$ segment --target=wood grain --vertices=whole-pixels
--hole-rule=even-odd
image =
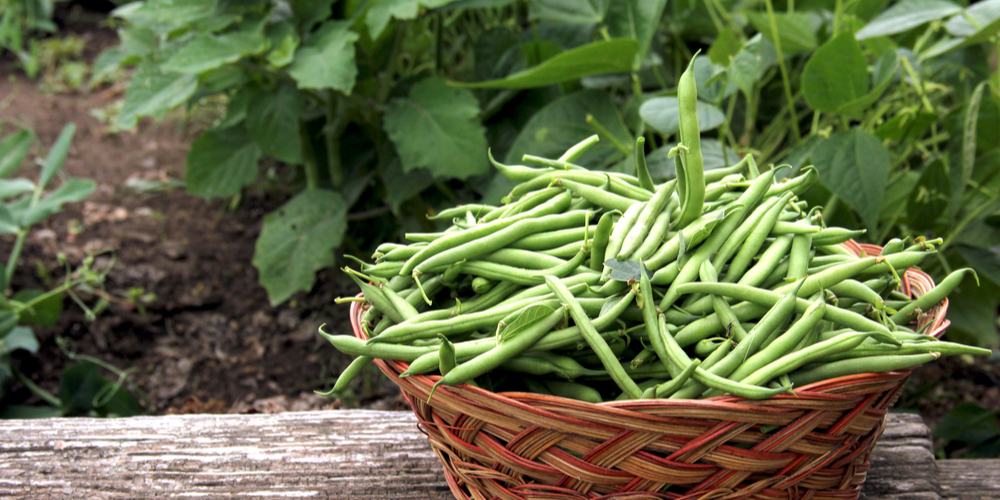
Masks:
[[[59,419],[0,421],[0,497],[32,499],[221,498],[298,498],[370,500],[451,500],[440,466],[411,413],[360,410],[249,415],[194,415],[108,419]],[[934,462],[927,429],[916,415],[890,415],[885,434],[874,452],[863,499],[875,500],[1000,499],[1000,461],[980,461],[965,466],[967,461]],[[939,480],[938,469],[957,478]]]

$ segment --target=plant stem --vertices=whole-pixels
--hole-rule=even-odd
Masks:
[[[340,139],[346,126],[344,116],[344,106],[336,90],[327,90],[326,123],[324,129],[328,171],[332,186],[337,190],[341,189],[344,183],[344,176],[341,162],[340,147]]]
[[[36,384],[15,367],[11,367],[12,370],[15,377],[33,393],[52,406],[57,407],[61,407],[62,403],[60,399]]]
[[[801,134],[799,128],[797,116],[795,109],[795,101],[792,94],[790,79],[788,73],[784,60],[781,44],[780,37],[773,6],[772,0],[766,0],[765,3],[772,32],[774,36],[773,42],[777,53],[779,68],[782,78],[784,89],[790,112],[793,132],[797,141],[801,141]]]
[[[9,256],[7,264],[4,270],[3,289],[6,289],[9,285],[21,253],[23,249],[24,242],[27,234],[27,228],[21,228],[18,231],[14,245]]]
[[[627,156],[632,152],[625,145],[621,143],[619,139],[609,132],[604,126],[599,123],[593,115],[587,113],[586,119],[587,123],[591,125],[595,130],[599,134],[606,136],[613,145]]]
[[[308,190],[313,190],[319,188],[319,169],[314,148],[313,149],[311,138],[307,130],[307,125],[305,121],[300,121],[300,139],[302,143],[303,157],[303,166],[306,177],[307,187]]]

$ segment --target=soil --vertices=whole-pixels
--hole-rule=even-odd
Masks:
[[[321,272],[312,291],[272,308],[251,262],[263,216],[283,203],[286,195],[250,191],[233,210],[227,200],[208,201],[188,196],[182,188],[168,188],[183,177],[186,151],[194,133],[180,115],[158,122],[144,121],[136,131],[114,134],[90,113],[124,97],[121,84],[78,93],[44,94],[7,61],[0,63],[0,120],[9,132],[16,125],[33,128],[39,141],[34,155],[44,155],[66,123],[75,122],[78,130],[63,171],[68,176],[94,179],[99,189],[85,202],[69,205],[63,212],[35,227],[27,241],[12,288],[44,288],[46,280],[58,280],[65,275],[56,258],[61,253],[75,266],[88,255],[97,255],[97,266],[113,264],[103,286],[112,304],[92,322],[68,298],[57,326],[35,329],[42,346],[37,356],[17,355],[20,369],[50,392],[57,393],[61,371],[74,361],[56,342],[61,337],[70,353],[90,355],[124,369],[135,369],[133,379],[148,397],[150,413],[207,412],[240,412],[298,410],[345,405],[311,392],[332,385],[330,379],[350,362],[316,333],[324,322],[329,333],[351,334],[347,305],[334,305],[334,297],[355,292],[330,271]],[[367,377],[357,382],[359,395],[348,403],[381,408],[401,408],[397,390],[382,378]],[[84,57],[90,60],[117,40],[114,32],[90,24],[75,28],[88,43]],[[24,388],[8,397],[8,402],[36,402]],[[0,238],[0,254],[6,259],[13,244],[13,236]],[[164,189],[140,190],[128,187],[138,179]],[[130,291],[146,295],[147,301],[128,299]],[[85,297],[92,306],[98,296]]]
[[[115,260],[104,287],[115,300],[95,321],[87,321],[82,310],[66,300],[66,311],[55,327],[36,330],[43,347],[37,356],[18,355],[19,367],[44,388],[57,392],[60,374],[72,361],[56,342],[59,337],[69,342],[71,352],[97,357],[122,369],[135,368],[134,380],[149,397],[148,413],[176,413],[263,412],[347,406],[387,409],[405,408],[397,390],[374,370],[354,382],[354,396],[342,402],[315,395],[311,390],[327,388],[349,360],[315,334],[322,323],[330,333],[351,334],[346,305],[334,305],[333,298],[355,293],[330,270],[319,273],[313,290],[277,307],[271,306],[250,262],[263,216],[284,202],[284,194],[249,191],[234,210],[227,200],[208,201],[188,196],[182,188],[138,191],[128,181],[137,179],[168,184],[183,178],[186,150],[193,137],[191,122],[179,117],[143,122],[137,131],[113,134],[90,111],[105,108],[124,96],[121,84],[86,92],[46,95],[8,63],[0,61],[0,121],[33,127],[45,149],[53,143],[66,122],[75,122],[79,129],[64,170],[68,175],[94,179],[100,187],[89,200],[71,206],[36,229],[29,238],[13,288],[42,286],[39,268],[60,277],[59,252],[73,262],[102,251],[99,261]],[[906,395],[932,387],[917,399],[902,398],[900,405],[917,408],[933,427],[952,407],[967,401],[1000,411],[1000,366],[981,358],[972,364],[960,358],[945,358],[916,371]],[[115,33],[90,21],[67,27],[88,41],[84,57],[91,61],[100,50],[115,43]],[[155,295],[155,300],[141,306],[124,298],[131,289]],[[0,237],[0,256],[7,256],[13,239]],[[30,403],[36,400],[24,389],[14,395]]]

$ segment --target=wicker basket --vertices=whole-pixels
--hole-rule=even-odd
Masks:
[[[431,405],[425,403],[437,376],[398,377],[408,366],[403,362],[375,360],[379,368],[400,387],[442,463],[451,490],[458,500],[697,499],[857,499],[867,474],[869,456],[884,427],[886,411],[898,397],[909,372],[870,373],[832,379],[797,388],[796,395],[782,395],[763,401],[724,396],[703,400],[635,400],[593,404],[553,396],[525,393],[494,393],[467,385],[438,387]],[[935,286],[928,274],[910,268],[903,277],[902,291],[917,297]],[[934,336],[940,336],[948,326],[946,300],[920,320]],[[877,255],[882,248],[849,242],[844,245],[858,254]],[[356,337],[365,338],[358,324],[363,306],[353,302],[351,318]]]

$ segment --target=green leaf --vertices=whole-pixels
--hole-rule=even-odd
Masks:
[[[240,124],[246,119],[249,109],[250,99],[256,88],[253,86],[248,85],[240,87],[238,91],[230,97],[227,107],[225,117],[216,125],[215,129],[226,129]]]
[[[730,81],[748,97],[752,95],[754,84],[762,78],[764,72],[777,62],[777,56],[773,44],[758,34],[745,43],[743,48],[733,59],[729,65],[727,72]]]
[[[20,228],[16,218],[8,208],[4,205],[0,204],[0,235],[7,234],[16,234]]]
[[[175,29],[210,19],[216,14],[215,0],[149,0],[142,2],[136,2],[120,6],[112,12],[113,16],[122,18],[133,24],[153,29],[160,34],[164,34]]]
[[[966,245],[958,245],[958,251],[976,271],[979,275],[991,281],[998,286],[1000,286],[1000,246],[991,248],[983,248]]]
[[[340,194],[334,191],[317,189],[301,192],[280,208],[265,217],[262,230],[256,244],[253,265],[258,269],[260,283],[266,288],[271,304],[276,305],[285,301],[298,291],[312,289],[315,272],[333,264],[333,250],[340,245],[346,228],[346,206]]]
[[[373,0],[369,5],[365,20],[366,25],[373,40],[378,39],[391,19],[406,20],[415,19],[421,6],[432,9],[453,3],[457,0]]]
[[[738,36],[729,28],[724,28],[718,35],[708,50],[707,55],[713,63],[724,66],[728,66],[733,58],[743,49],[743,45],[740,41]]]
[[[854,128],[849,131],[838,134],[817,145],[811,156],[820,175],[820,180],[835,194],[855,209],[861,216],[870,230],[874,231],[877,227],[878,215],[888,178],[890,163],[889,153],[878,138],[859,128]]]
[[[806,102],[815,110],[830,113],[840,112],[851,103],[860,99],[868,93],[870,85],[865,58],[857,41],[851,33],[845,32],[830,40],[817,50],[806,64],[802,73],[802,88]]]
[[[997,309],[1000,304],[1000,288],[990,280],[982,280],[980,286],[976,286],[975,280],[971,276],[966,279],[958,290],[948,296],[949,306],[947,317],[952,323],[945,335],[949,340],[966,344],[989,348],[995,348],[998,344],[996,325]]]
[[[904,32],[931,21],[943,18],[962,11],[962,7],[946,0],[903,0],[883,12],[855,34],[857,39],[863,39],[891,35]]]
[[[937,159],[926,166],[921,174],[920,179],[908,198],[906,205],[909,221],[913,228],[922,231],[932,228],[939,217],[947,208],[951,193],[951,189],[949,177],[944,161]]]
[[[785,14],[781,13],[775,13],[775,22],[782,51],[786,56],[814,50],[818,45],[816,34],[816,28],[808,14],[800,13]],[[776,39],[771,26],[769,16],[765,13],[748,11],[746,14],[752,25],[766,38],[774,44]]]
[[[295,53],[301,42],[301,41],[292,24],[286,21],[281,23],[268,25],[268,37],[270,41],[271,50],[267,54],[268,63],[275,68],[281,68],[290,64],[294,59]]]
[[[963,126],[962,147],[962,154],[960,184],[953,187],[954,201],[956,205],[961,201],[966,187],[971,179],[976,158],[977,127],[983,92],[987,82],[983,80],[975,89],[966,107]]]
[[[670,96],[650,99],[644,102],[640,108],[639,112],[644,121],[652,127],[665,135],[671,135],[679,130],[679,102],[677,97]],[[725,122],[725,114],[715,106],[700,100],[697,103],[697,111],[699,127],[701,132],[712,130]]]
[[[21,129],[16,132],[5,137],[0,144],[0,178],[6,178],[18,169],[29,152],[34,140],[34,135],[32,131],[27,129]]]
[[[223,65],[235,62],[245,56],[259,54],[267,48],[267,39],[257,33],[233,32],[221,35],[198,34],[178,50],[161,65],[162,70],[171,72],[196,74],[217,68]]]
[[[349,95],[353,89],[357,75],[354,43],[359,36],[350,29],[349,21],[331,21],[326,23],[295,52],[295,58],[287,69],[288,74],[298,83],[299,88],[308,89],[334,89]]]
[[[628,39],[617,39],[606,41],[596,42],[566,51],[554,56],[538,65],[501,79],[482,82],[448,82],[452,85],[473,88],[504,88],[513,89],[539,87],[578,79],[582,77],[596,74],[629,72],[638,47],[636,40]]]
[[[512,314],[513,319],[508,323],[505,320],[498,323],[496,334],[496,340],[498,345],[510,340],[517,335],[525,330],[530,328],[550,315],[555,309],[549,306],[537,304],[527,306]],[[508,321],[510,317],[503,319]]]
[[[946,441],[957,441],[968,444],[980,444],[997,438],[1000,434],[1000,422],[997,417],[1000,411],[994,410],[988,410],[977,405],[969,403],[965,403],[958,406],[949,411],[940,421],[932,433],[934,437]]]
[[[889,139],[899,141],[906,139],[915,139],[922,136],[938,118],[936,114],[925,111],[904,110],[875,130],[875,135],[884,140]]]
[[[249,102],[254,104],[248,107],[245,125],[250,136],[263,153],[290,164],[298,164],[302,162],[302,143],[300,137],[300,118],[306,111],[306,97],[289,82],[275,89],[258,87],[250,91]]]
[[[102,376],[100,372],[100,367],[90,362],[83,362],[71,366],[63,372],[59,390],[59,397],[62,403],[62,415],[67,416],[112,416],[119,417],[139,415],[143,412],[142,407],[128,391]]]
[[[611,258],[603,263],[610,268],[609,278],[618,281],[628,282],[633,281],[640,281],[642,274],[646,274],[649,278],[652,274],[649,269],[643,264],[637,261],[623,261]]]
[[[409,172],[404,172],[399,157],[393,154],[391,159],[379,166],[379,173],[385,188],[385,199],[394,214],[400,215],[400,208],[402,204],[432,185],[434,181],[433,177],[427,170],[422,168],[413,170]]]
[[[889,185],[883,198],[882,205],[880,209],[879,216],[880,222],[892,222],[894,225],[907,207],[907,201],[914,190],[921,177],[920,172],[908,171],[892,181]]]
[[[0,200],[5,200],[9,198],[25,194],[34,191],[36,187],[36,185],[28,179],[20,178],[15,179],[0,179]]]
[[[533,115],[523,127],[511,146],[504,161],[509,164],[519,164],[524,153],[550,158],[557,158],[572,146],[598,132],[602,139],[584,153],[575,163],[589,167],[604,167],[626,157],[629,151],[623,153],[603,134],[586,122],[589,114],[622,144],[631,146],[634,141],[617,108],[608,93],[595,90],[584,90],[563,97],[550,103]]]
[[[145,62],[139,65],[130,82],[126,92],[124,104],[116,120],[116,126],[121,129],[132,129],[137,123],[139,118],[146,116],[161,116],[166,112],[186,102],[196,92],[198,84],[197,75],[168,72],[163,71],[158,65],[152,62]]]
[[[51,148],[42,166],[39,180],[39,184],[43,189],[59,171],[63,166],[67,157],[76,129],[75,124],[70,123],[63,128],[55,143]]]
[[[58,417],[62,415],[61,409],[48,406],[9,405],[0,407],[0,420],[9,419],[29,419],[52,418]],[[2,395],[2,390],[0,390],[0,395]]]
[[[944,25],[951,36],[966,38],[976,36],[981,36],[983,32],[995,21],[1000,18],[1000,0],[985,0],[973,4],[968,7],[962,15],[955,15]]]
[[[45,327],[54,326],[63,310],[62,294],[58,294],[45,299],[20,313],[19,317],[21,324],[34,325]],[[45,293],[41,290],[33,289],[23,289],[13,296],[13,300],[18,302],[27,303],[32,300]]]
[[[290,2],[293,14],[293,18],[299,25],[303,32],[310,32],[314,26],[331,17],[332,6],[337,0],[293,0]]]
[[[596,24],[602,21],[609,8],[609,3],[615,3],[620,0],[530,0],[529,5],[529,21],[547,21],[572,24]]]
[[[419,168],[426,168],[435,176],[463,179],[487,172],[485,129],[479,122],[479,106],[475,96],[468,90],[450,87],[440,78],[428,78],[414,85],[407,98],[395,98],[389,103],[383,118],[383,128],[395,145],[402,162],[403,170],[407,172]]]
[[[666,0],[616,0],[610,2],[605,19],[609,34],[614,38],[633,38],[639,43],[632,66],[632,70],[639,70],[645,57],[660,21],[667,2]]]
[[[258,162],[261,156],[261,150],[241,126],[227,129],[213,129],[202,134],[194,141],[188,154],[185,178],[188,192],[193,195],[208,198],[232,196],[258,179]]]
[[[87,197],[96,190],[97,185],[94,181],[87,179],[70,178],[59,187],[40,199],[32,208],[25,203],[22,208],[18,206],[19,210],[12,211],[20,227],[27,227],[39,222],[61,210],[64,204],[81,201]],[[18,204],[11,204],[12,207]],[[28,201],[27,197],[24,201]]]
[[[25,350],[32,353],[37,353],[40,346],[38,341],[33,332],[30,328],[22,326],[17,326],[0,339],[0,357],[16,350]]]

